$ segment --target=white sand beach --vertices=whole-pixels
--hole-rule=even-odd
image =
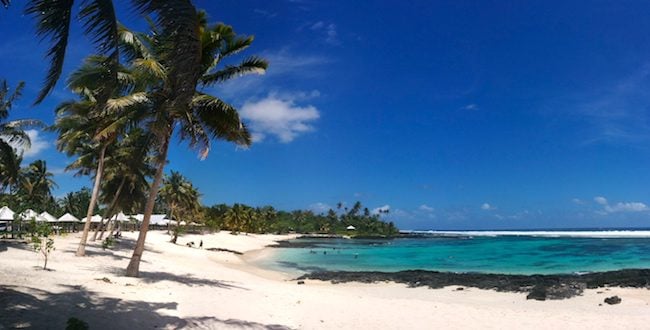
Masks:
[[[300,285],[288,275],[260,269],[233,253],[210,251],[206,248],[222,248],[248,253],[254,253],[284,236],[264,235],[231,235],[226,232],[207,235],[188,235],[180,237],[177,245],[171,244],[165,232],[150,231],[147,240],[147,249],[143,257],[140,279],[123,276],[137,233],[125,233],[120,243],[111,250],[102,250],[99,242],[88,245],[86,257],[75,257],[74,252],[79,239],[79,233],[55,238],[56,251],[52,252],[47,271],[40,269],[43,259],[26,245],[8,241],[0,242],[0,329],[23,328],[46,329],[63,329],[69,317],[75,317],[88,323],[91,329],[295,329],[484,329],[488,328],[509,329],[647,329],[650,322],[650,290],[611,288],[587,291],[581,296],[566,300],[544,301],[526,300],[525,294],[505,293],[469,288],[459,291],[455,286],[441,289],[412,288],[392,283],[361,284],[357,283],[337,284],[312,280]],[[623,299],[620,305],[603,304],[604,298],[615,294]],[[203,249],[186,247],[185,243],[193,241],[197,244],[203,239]]]

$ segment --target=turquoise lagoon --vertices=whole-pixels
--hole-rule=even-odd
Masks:
[[[263,267],[295,274],[321,270],[338,271],[395,271],[416,269],[451,272],[467,272],[517,274],[546,274],[577,273],[638,268],[650,268],[650,231],[564,231],[458,232],[421,232],[422,236],[386,240],[378,239],[308,238],[293,240],[310,246],[298,248],[276,248],[272,256],[258,262]]]

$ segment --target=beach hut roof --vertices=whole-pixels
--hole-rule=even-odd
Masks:
[[[57,220],[60,222],[76,222],[80,220],[73,215],[69,213],[66,213]]]
[[[91,223],[98,223],[102,221],[102,216],[98,215],[93,215],[91,218]]]
[[[167,225],[168,221],[168,219],[166,219],[166,214],[152,214],[150,220],[150,224],[155,225]]]
[[[15,214],[9,207],[5,206],[4,205],[1,209],[0,207],[0,221],[13,221],[14,219],[14,214]]]
[[[349,226],[345,228],[348,230],[356,230],[356,228],[354,226],[350,225]]]
[[[129,221],[129,219],[123,212],[119,212],[116,217],[115,220],[118,221]]]
[[[58,222],[58,219],[47,212],[45,211],[46,212],[42,212],[40,215],[41,218],[45,219],[45,221],[50,222]]]
[[[31,209],[27,209],[20,214],[21,219],[27,221],[29,221],[33,219],[38,222],[42,222],[46,221],[46,219],[42,217],[37,213]]]

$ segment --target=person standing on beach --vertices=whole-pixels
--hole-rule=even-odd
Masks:
[[[201,239],[200,241],[200,245],[199,246],[201,250],[203,246],[203,242]]]

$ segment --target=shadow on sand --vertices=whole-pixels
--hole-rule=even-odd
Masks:
[[[0,328],[65,329],[68,318],[74,317],[87,322],[91,329],[148,329],[159,328],[183,329],[228,328],[285,330],[289,327],[274,324],[270,325],[234,319],[221,319],[213,317],[199,317],[181,318],[169,315],[165,315],[165,311],[177,309],[177,303],[173,302],[159,303],[154,303],[142,301],[124,301],[117,298],[102,297],[93,292],[77,286],[63,286],[64,292],[56,293],[29,287],[0,286]]]
[[[249,289],[232,284],[233,282],[215,280],[197,277],[189,273],[182,275],[166,272],[158,271],[154,272],[144,271],[140,271],[139,279],[146,283],[156,283],[162,281],[170,281],[192,287],[197,286],[208,286],[226,289],[234,289],[249,290]],[[125,269],[116,267],[106,267],[104,270],[117,276],[125,276]]]
[[[33,251],[33,247],[25,240],[11,239],[0,239],[0,252],[4,252],[11,248],[25,250]]]

